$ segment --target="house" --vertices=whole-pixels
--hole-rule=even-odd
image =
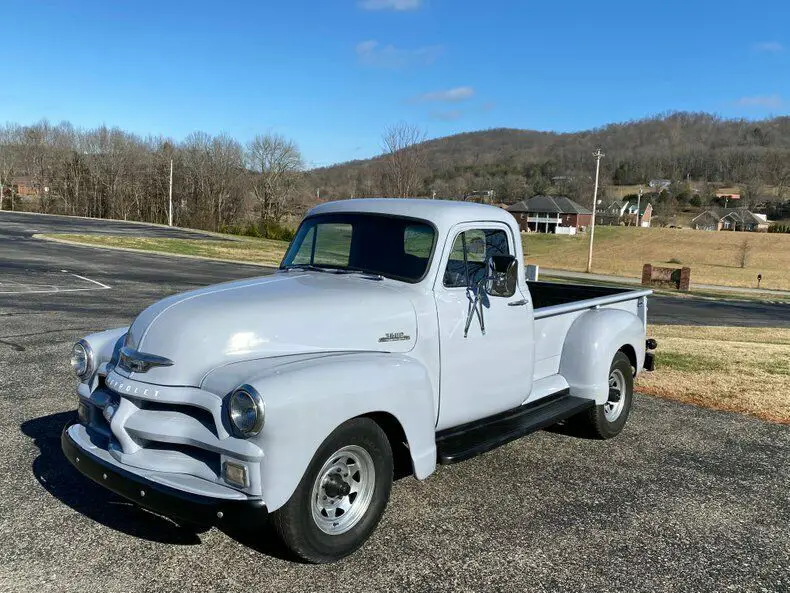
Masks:
[[[664,190],[668,190],[672,183],[672,181],[668,179],[653,179],[649,181],[649,187],[656,190],[659,193]]]
[[[605,225],[616,225],[637,226],[637,202],[621,201],[616,200],[611,202],[600,205],[596,210],[596,224]],[[641,227],[650,227],[651,223],[653,207],[648,201],[643,201],[639,206],[641,217]]]
[[[651,226],[653,208],[651,203],[644,200],[639,205],[639,218],[637,218],[637,202],[629,202],[623,215],[623,220],[626,226],[637,226],[641,221],[641,227],[647,228]]]
[[[726,209],[730,201],[735,200],[741,200],[741,194],[727,193],[716,193],[716,198],[724,201],[724,208]]]
[[[615,226],[620,224],[625,213],[629,205],[628,201],[617,200],[605,203],[603,202],[599,203],[596,209],[596,224]]]
[[[529,232],[538,232],[562,234],[576,234],[579,229],[584,229],[590,225],[592,220],[592,212],[566,197],[554,196],[535,196],[510,206],[508,210],[517,220],[522,231]]]
[[[34,178],[30,176],[22,176],[20,177],[13,178],[10,184],[15,194],[21,196],[36,196],[37,194]]]
[[[724,230],[754,232],[767,232],[769,224],[766,215],[754,213],[745,208],[712,208],[703,212],[692,220],[692,228],[699,230],[707,230],[711,231]]]

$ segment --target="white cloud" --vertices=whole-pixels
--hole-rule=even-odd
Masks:
[[[453,88],[425,93],[415,99],[420,102],[457,102],[469,99],[474,96],[475,92],[474,88],[470,86],[463,86]]]
[[[772,41],[763,42],[757,43],[753,46],[754,51],[761,52],[776,53],[780,52],[784,50],[784,46],[780,42]]]
[[[443,51],[443,46],[426,46],[413,49],[398,48],[392,45],[382,45],[374,40],[367,40],[357,44],[355,51],[361,64],[368,66],[383,68],[401,68],[414,65],[428,65],[434,62]]]
[[[375,51],[376,47],[379,45],[377,41],[373,40],[369,40],[358,43],[355,49],[356,53],[361,56],[367,55]]]
[[[780,108],[783,104],[783,99],[777,94],[773,94],[771,95],[741,97],[736,103],[738,105],[744,107],[748,107],[769,109]]]
[[[358,4],[361,9],[374,11],[379,10],[406,11],[420,9],[423,0],[360,0]]]

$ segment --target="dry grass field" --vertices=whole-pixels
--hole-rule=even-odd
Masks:
[[[660,266],[677,267],[687,266],[692,268],[691,281],[695,283],[745,287],[755,287],[758,273],[762,274],[761,288],[790,290],[790,234],[697,231],[690,229],[615,227],[596,227],[593,261],[593,272],[630,277],[640,277],[643,264],[648,263]],[[588,235],[567,236],[533,233],[522,235],[528,262],[549,268],[578,271],[586,270],[588,243]],[[745,255],[745,267],[740,266]]]
[[[723,410],[745,413],[775,422],[790,424],[790,329],[677,326],[651,325],[648,334],[658,340],[656,371],[640,375],[636,385],[638,391],[670,399]]]

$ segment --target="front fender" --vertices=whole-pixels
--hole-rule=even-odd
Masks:
[[[375,412],[387,412],[399,421],[405,433],[416,477],[422,480],[436,469],[434,398],[428,373],[424,366],[409,356],[384,353],[354,353],[315,358],[268,368],[259,375],[245,380],[260,393],[265,403],[265,425],[257,440],[265,455],[261,468],[262,494],[269,510],[276,510],[291,497],[318,447],[331,432],[345,421],[358,416]]]
[[[638,317],[627,311],[618,309],[601,308],[590,310],[582,314],[572,324],[564,341],[559,371],[569,384],[571,395],[595,400],[597,405],[605,403],[608,398],[608,377],[612,360],[617,351],[629,345],[635,354],[637,372],[643,367],[645,352],[645,332],[643,324]]]
[[[128,330],[128,326],[104,331],[88,335],[83,338],[90,345],[95,357],[96,369],[100,369],[101,365],[110,361],[113,357],[116,351],[120,349],[122,341]]]

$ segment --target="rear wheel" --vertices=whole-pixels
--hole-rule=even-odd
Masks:
[[[620,434],[626,422],[631,409],[633,393],[633,371],[629,358],[622,352],[618,351],[611,362],[608,384],[609,392],[607,401],[590,409],[582,419],[593,436],[602,439],[608,439]]]
[[[337,428],[322,444],[314,456],[296,490],[286,504],[272,514],[272,522],[276,532],[290,550],[306,561],[317,563],[332,562],[350,554],[360,547],[375,529],[387,505],[393,478],[393,459],[388,439],[382,429],[370,418],[358,418],[349,421]]]

